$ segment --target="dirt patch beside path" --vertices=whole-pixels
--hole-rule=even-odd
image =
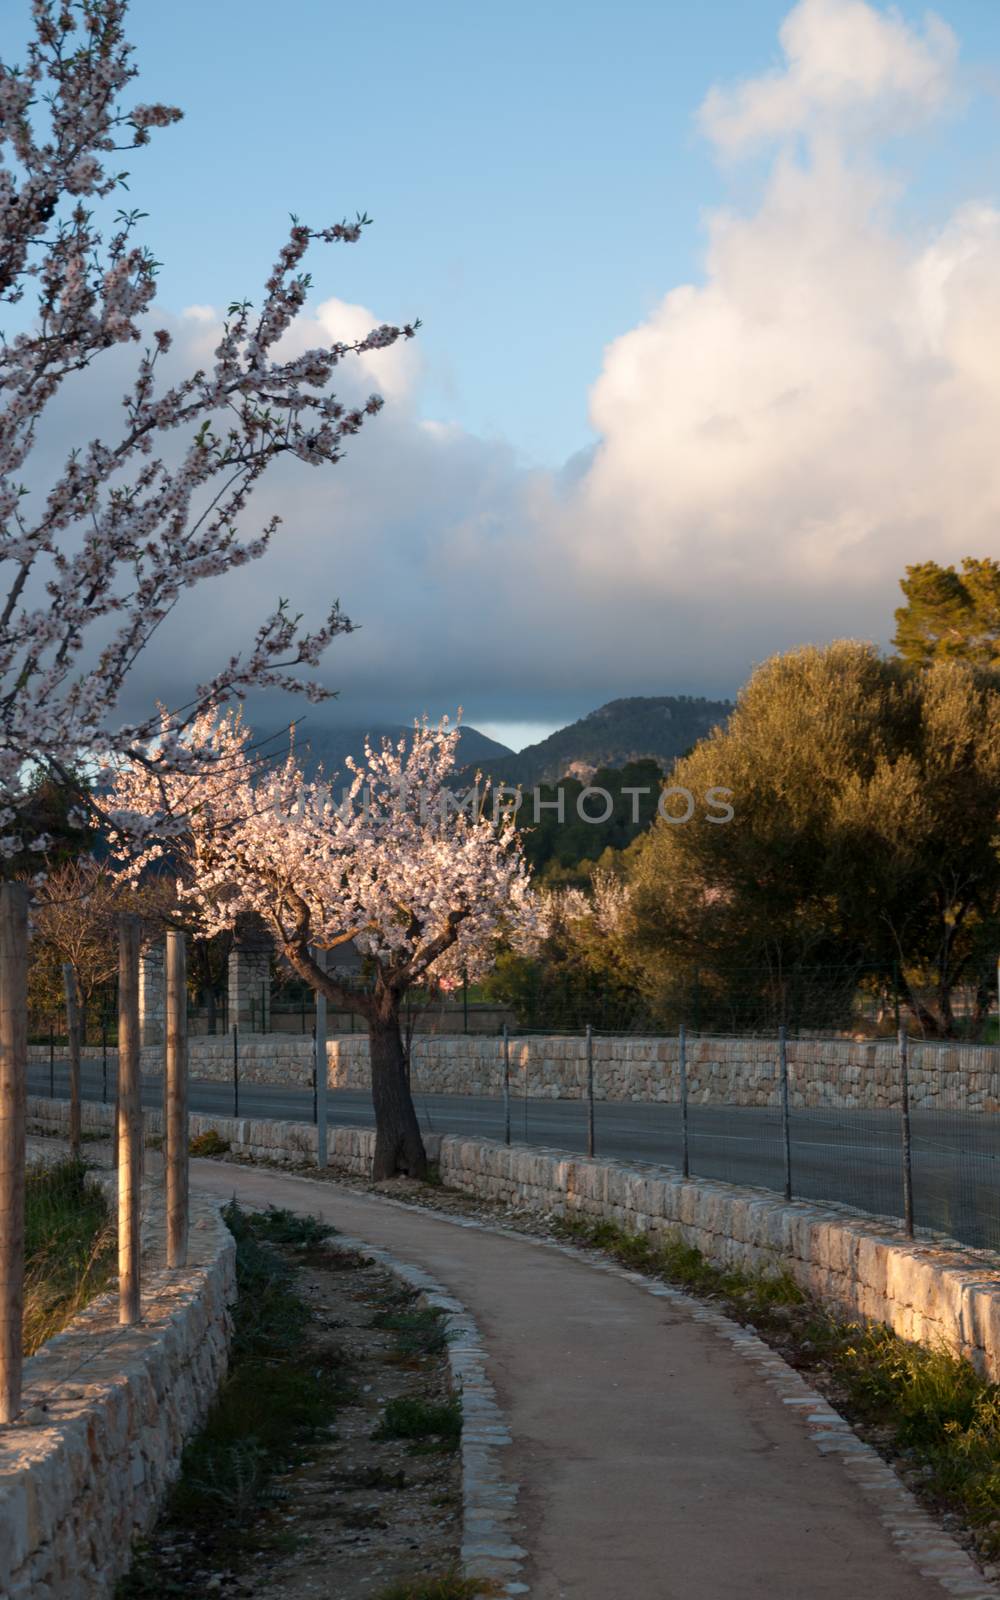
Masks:
[[[461,1492],[456,1403],[449,1385],[446,1333],[437,1316],[387,1268],[358,1251],[339,1247],[335,1238],[307,1249],[282,1252],[294,1268],[293,1290],[312,1308],[306,1336],[318,1367],[335,1374],[338,1390],[335,1420],[309,1445],[306,1459],[272,1478],[264,1498],[241,1516],[238,1505],[219,1503],[219,1517],[233,1521],[232,1537],[208,1537],[165,1512],[124,1591],[126,1595],[259,1596],[274,1600],[376,1600],[395,1584],[439,1577],[456,1568],[461,1538]],[[428,1421],[451,1431],[423,1433]],[[399,1437],[409,1427],[415,1436]]]

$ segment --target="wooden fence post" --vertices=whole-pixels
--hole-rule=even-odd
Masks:
[[[26,1112],[28,892],[23,884],[7,883],[0,886],[0,1424],[12,1422],[20,1409],[23,1354],[22,1324],[23,1306],[25,1183],[25,1118]]]
[[[121,916],[119,924],[119,1084],[117,1130],[118,1158],[118,1219],[119,1323],[129,1325],[140,1320],[140,1232],[142,1125],[140,1093],[139,1003],[140,920],[133,916]]]
[[[81,1094],[80,1075],[81,1039],[79,995],[75,971],[70,962],[63,964],[63,976],[67,1022],[70,1109],[69,1114],[69,1149],[71,1158],[78,1159],[80,1155],[81,1139]]]
[[[164,1139],[167,1243],[167,1265],[171,1268],[185,1267],[187,1262],[189,1200],[188,1073],[186,962],[185,936],[181,931],[169,930],[166,935],[165,977],[166,985],[166,1017]]]
[[[322,1169],[328,1165],[328,1118],[327,1095],[328,1066],[327,1061],[327,997],[317,989],[315,998],[314,1059],[315,1081],[315,1115],[317,1138],[317,1166]],[[315,947],[312,955],[323,971],[327,971],[327,956],[324,950]]]

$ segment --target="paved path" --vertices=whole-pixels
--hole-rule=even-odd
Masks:
[[[424,1268],[464,1303],[479,1324],[489,1356],[489,1372],[515,1441],[504,1453],[504,1476],[520,1486],[518,1539],[529,1551],[526,1576],[532,1600],[944,1600],[944,1590],[898,1554],[870,1499],[857,1487],[836,1455],[823,1455],[755,1367],[674,1300],[658,1300],[633,1283],[526,1239],[469,1227],[322,1182],[194,1160],[192,1184],[217,1194],[319,1214],[344,1231]]]

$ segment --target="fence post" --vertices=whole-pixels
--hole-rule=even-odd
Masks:
[[[184,934],[177,930],[167,930],[165,959],[166,1015],[164,1134],[167,1238],[167,1268],[182,1268],[187,1264],[189,1180],[188,1125],[188,1053],[186,987],[186,954]]]
[[[119,924],[119,1014],[118,1031],[119,1067],[117,1136],[118,1154],[118,1218],[119,1322],[127,1326],[140,1320],[140,1234],[142,1119],[140,1093],[139,1004],[140,919],[122,915]]]
[[[81,1140],[80,1068],[80,1027],[78,993],[75,973],[72,964],[67,962],[63,966],[63,978],[67,1024],[70,1108],[69,1113],[69,1151],[72,1158],[79,1159]]]
[[[909,1093],[908,1062],[908,1036],[905,1028],[901,1028],[898,1035],[901,1084],[901,1117],[903,1181],[904,1219],[907,1236],[913,1237],[914,1232],[914,1221]]]
[[[233,1053],[233,1117],[238,1119],[239,1113],[239,1064],[238,1041],[238,1024],[233,1022],[232,1029]]]
[[[679,1027],[678,1043],[679,1049],[679,1087],[681,1114],[682,1152],[682,1176],[687,1179],[690,1175],[689,1148],[687,1065],[686,1050],[686,1026],[682,1022]]]
[[[784,1163],[784,1197],[787,1203],[791,1201],[792,1196],[789,1095],[787,1051],[787,1037],[785,1025],[779,1026],[779,1063]]]
[[[23,884],[6,883],[0,887],[0,1425],[12,1422],[20,1409],[23,1357],[22,1317],[23,1308],[25,1197],[25,1132],[26,1110],[28,892]]]
[[[595,1119],[592,1026],[588,1023],[586,1027],[587,1100],[587,1151],[588,1157],[593,1157],[595,1153]]]
[[[49,1062],[50,1070],[49,1074],[50,1084],[50,1098],[55,1099],[54,1080],[54,1025],[50,1018],[50,1037]]]
[[[317,989],[316,994],[316,1025],[314,1031],[315,1100],[317,1136],[317,1166],[324,1169],[327,1164],[327,1006],[326,996]],[[313,956],[322,970],[326,972],[326,952],[316,949]]]
[[[468,982],[467,978],[463,973],[463,1032],[468,1035]]]
[[[508,1147],[511,1143],[511,1118],[509,1032],[506,1021],[503,1025],[503,1089],[504,1111],[504,1142]]]

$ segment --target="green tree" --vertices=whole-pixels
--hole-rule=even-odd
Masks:
[[[936,659],[962,659],[981,666],[1000,666],[1000,562],[988,558],[980,559],[964,558],[960,574],[953,566],[943,567],[932,561],[908,567],[900,585],[907,603],[894,612],[897,626],[894,643],[901,658],[923,666]]]
[[[902,1001],[929,1036],[952,1036],[956,1030],[954,994],[959,983],[972,989],[972,1026],[981,1026],[989,1001],[995,952],[1000,945],[1000,866],[997,819],[1000,808],[1000,676],[960,661],[935,661],[924,670],[881,657],[872,645],[843,640],[825,649],[809,648],[773,658],[753,674],[726,729],[719,729],[676,766],[672,781],[698,794],[713,786],[731,789],[735,818],[726,826],[695,820],[681,827],[659,820],[634,850],[631,944],[652,1000],[662,1013],[690,1007],[696,976],[703,1023],[757,1026],[784,1018],[822,1027],[844,1023],[860,979],[900,988]]]
[[[530,956],[508,949],[501,953],[482,987],[487,998],[513,1008],[522,1027],[580,1031],[588,1022],[600,1029],[629,1030],[646,1019],[646,1009],[635,972],[621,942],[628,915],[628,894],[612,851],[606,850],[602,859],[606,865],[592,871],[589,893],[573,887],[543,892],[543,937],[538,951]]]
[[[555,785],[538,785],[538,822],[534,821],[535,791],[527,791],[520,814],[525,858],[535,878],[544,885],[588,887],[593,866],[606,850],[621,851],[652,824],[664,778],[662,767],[652,759],[632,760],[619,768],[599,767],[587,783],[573,777],[564,777]],[[607,804],[596,794],[579,801],[587,788],[605,791],[612,805],[607,818],[602,817]]]

